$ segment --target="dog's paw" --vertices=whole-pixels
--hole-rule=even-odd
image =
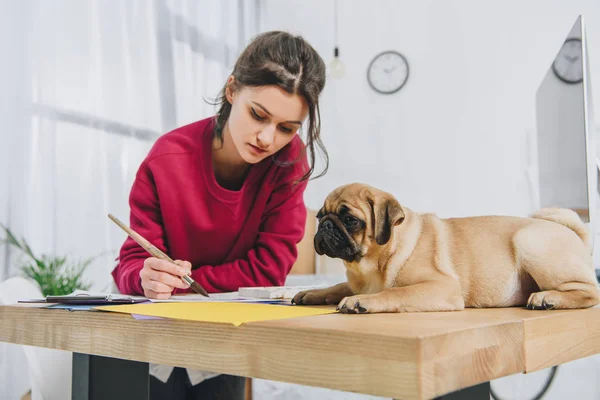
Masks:
[[[328,293],[327,289],[312,289],[314,290],[303,291],[298,293],[294,296],[292,300],[292,304],[301,305],[318,305],[335,304],[328,302]]]
[[[354,295],[356,296],[345,297],[338,305],[337,310],[342,313],[349,314],[361,314],[379,312],[378,303],[374,295]]]
[[[557,297],[554,291],[541,291],[543,292],[532,293],[529,298],[527,304],[527,309],[534,310],[549,310],[553,309],[557,307],[557,304],[560,300],[558,295]]]

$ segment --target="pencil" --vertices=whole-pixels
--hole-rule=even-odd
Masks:
[[[108,217],[127,233],[129,236],[154,257],[174,263],[174,261],[167,255],[159,249],[157,248],[139,234],[132,229],[125,225],[117,218],[111,214],[108,214]],[[185,275],[180,278],[189,285],[194,291],[207,297],[209,296],[205,289],[188,275]]]

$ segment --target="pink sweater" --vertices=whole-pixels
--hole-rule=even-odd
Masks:
[[[271,156],[251,168],[242,188],[238,191],[227,190],[218,184],[213,173],[211,155],[212,132],[214,124],[213,117],[171,131],[158,139],[138,170],[130,195],[130,227],[172,258],[190,261],[192,265],[192,277],[209,292],[229,292],[245,286],[264,286],[283,285],[286,277],[297,257],[297,244],[303,237],[307,213],[303,198],[307,181],[293,185],[295,180],[304,174],[308,167],[305,153],[297,162],[289,166],[279,166]],[[118,289],[125,294],[143,294],[139,275],[144,260],[151,256],[140,246],[128,237],[120,249],[119,262],[112,273]],[[303,141],[297,136],[275,156],[278,161],[294,161],[304,149]],[[174,293],[184,292],[176,288]]]

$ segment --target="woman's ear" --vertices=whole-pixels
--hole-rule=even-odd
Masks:
[[[225,93],[227,99],[230,104],[234,103],[233,102],[234,91],[233,88],[235,80],[234,76],[232,74],[228,79],[226,84]]]

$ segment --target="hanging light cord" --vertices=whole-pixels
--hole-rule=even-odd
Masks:
[[[334,0],[334,56],[337,57],[339,56],[338,41],[338,0]]]

